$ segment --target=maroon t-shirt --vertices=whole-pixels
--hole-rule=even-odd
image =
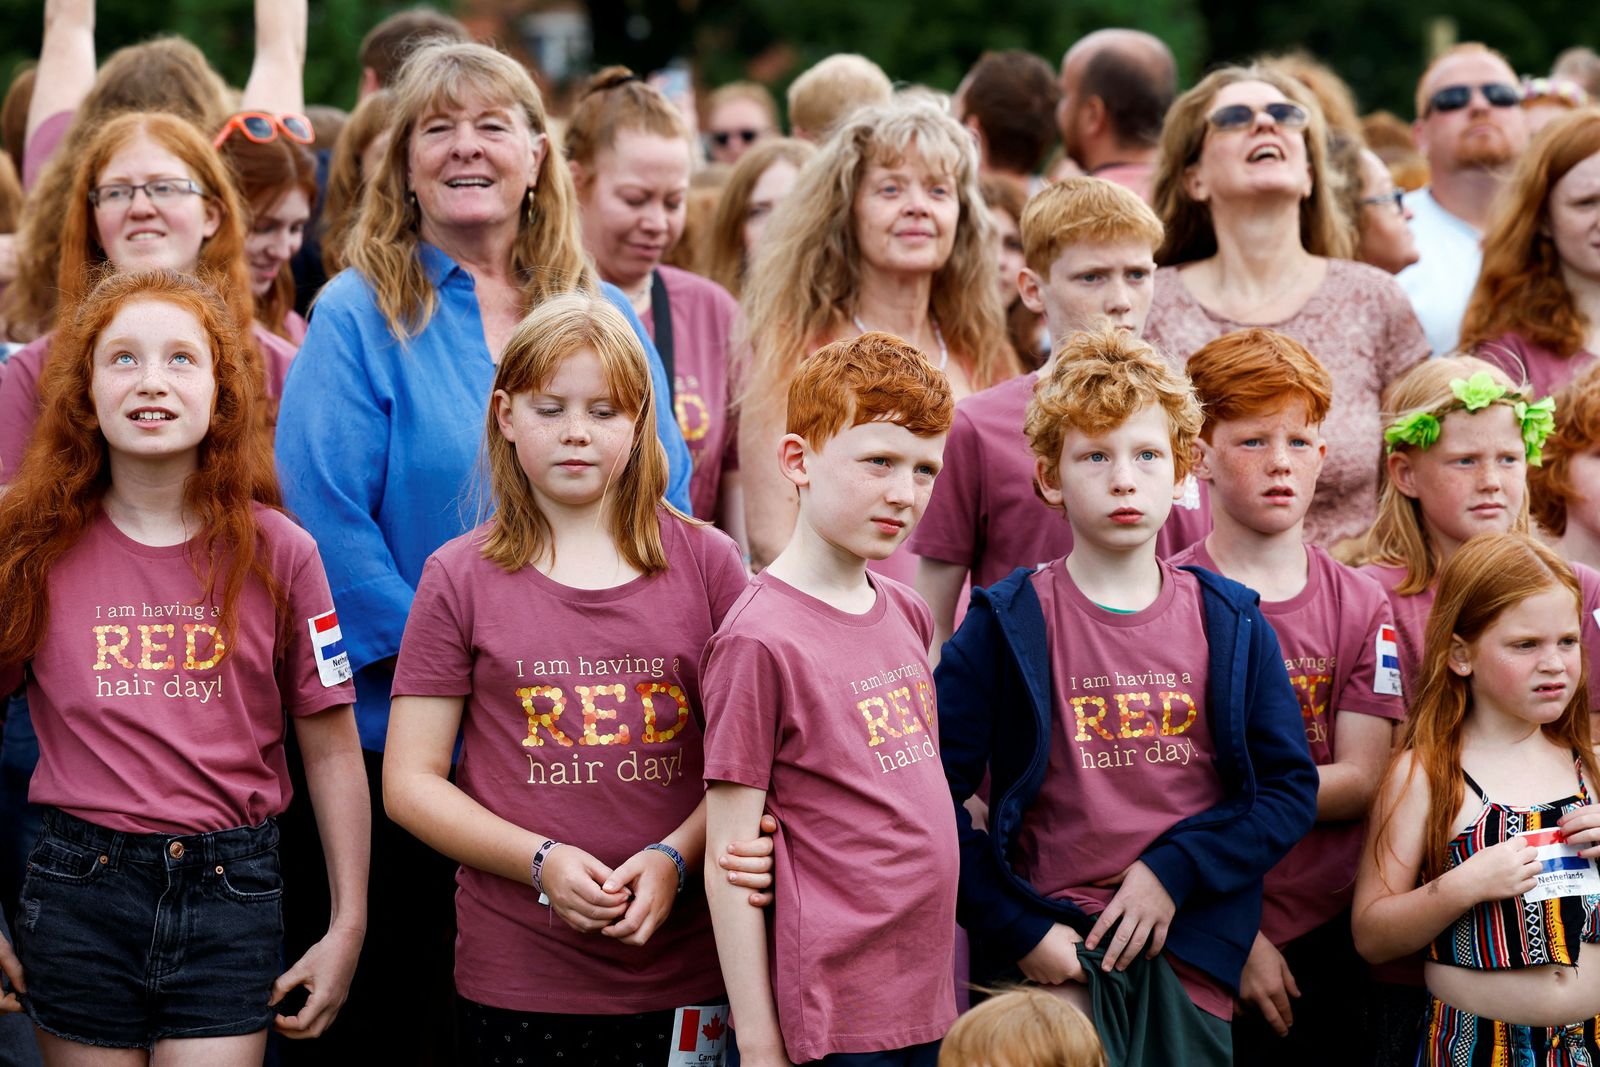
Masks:
[[[1376,579],[1388,597],[1395,617],[1404,688],[1407,693],[1416,693],[1420,687],[1422,656],[1425,648],[1427,620],[1437,592],[1437,581],[1419,593],[1401,596],[1395,591],[1405,576],[1405,568],[1374,563],[1359,567],[1360,572]],[[1600,663],[1600,603],[1600,573],[1583,564],[1568,561],[1580,583],[1582,601],[1579,622],[1585,652],[1591,664]],[[1590,686],[1590,713],[1600,712],[1600,686]]]
[[[1007,381],[959,401],[944,452],[944,464],[923,517],[906,544],[915,555],[968,567],[974,587],[989,587],[1020,567],[1033,567],[1069,554],[1073,543],[1071,527],[1060,512],[1045,505],[1034,492],[1035,460],[1024,431],[1027,407],[1039,378],[1036,371]],[[1157,554],[1164,559],[1204,537],[1211,528],[1208,485],[1192,478],[1157,537]]]
[[[740,552],[725,534],[660,513],[669,569],[609,589],[579,589],[559,584],[530,566],[509,574],[481,554],[486,525],[444,544],[426,563],[399,652],[392,695],[466,697],[456,782],[467,795],[509,822],[581,848],[612,868],[675,830],[703,799],[699,660],[707,641],[747,583]],[[463,865],[458,872],[455,983],[461,996],[513,1011],[616,1015],[667,1009],[718,996],[723,990],[704,894],[686,888],[666,921],[642,947],[575,931],[539,904],[529,881],[514,881]]]
[[[1029,579],[1040,600],[1050,651],[1054,702],[1048,767],[1037,798],[1021,819],[1015,868],[1041,895],[1067,899],[1092,916],[1102,912],[1118,888],[1095,884],[1118,876],[1174,824],[1212,808],[1224,798],[1206,702],[1209,660],[1200,583],[1194,575],[1160,562],[1162,587],[1154,602],[1136,613],[1113,612],[1092,603],[1077,587],[1060,559],[1036,571]],[[1225,988],[1191,968],[1174,968],[1198,1007],[1222,1018],[1231,1018],[1232,998]]]
[[[63,110],[48,116],[35,130],[25,144],[21,181],[25,192],[31,191],[41,173],[61,145],[75,115],[74,110]]]
[[[788,1057],[797,1064],[835,1053],[892,1050],[941,1039],[956,1015],[952,976],[959,857],[953,811],[939,755],[935,695],[926,655],[933,628],[928,608],[915,593],[888,578],[870,577],[877,600],[864,615],[843,612],[765,573],[753,582],[707,648],[705,660],[705,777],[767,791],[767,807],[777,819],[774,895],[768,926],[773,993]]]
[[[205,597],[190,554],[196,543],[149,547],[131,539],[102,513],[51,569],[47,585],[50,609],[43,645],[31,662],[28,697],[41,755],[28,792],[32,803],[53,806],[101,827],[133,833],[190,834],[257,824],[286,809],[291,793],[284,752],[285,715],[306,716],[355,701],[347,661],[340,661],[342,634],[314,540],[279,511],[256,506],[268,568],[284,589],[288,606],[280,616],[264,583],[251,575],[240,592],[235,633],[222,631],[220,588]],[[0,693],[11,691],[20,679],[20,666],[0,667]]]
[[[1321,767],[1337,761],[1337,714],[1349,711],[1398,722],[1405,714],[1399,671],[1383,662],[1394,653],[1394,616],[1384,589],[1373,580],[1337,562],[1320,547],[1306,545],[1308,568],[1306,586],[1288,601],[1261,601],[1260,608],[1277,635],[1291,683],[1301,705],[1307,741],[1314,761]],[[1278,947],[1336,918],[1350,905],[1364,831],[1363,820],[1319,823],[1265,877],[1261,932]],[[1220,574],[1203,541],[1171,560],[1174,566],[1193,564]]]
[[[8,371],[0,380],[0,486],[12,481],[44,407],[40,391],[40,380],[53,334],[47,333],[26,345],[7,360]],[[267,395],[272,398],[280,397],[288,368],[298,349],[283,338],[271,333],[258,321],[252,324],[252,334],[265,361]]]
[[[723,471],[737,467],[729,369],[730,340],[739,307],[731,295],[717,283],[683,270],[665,265],[657,268],[668,296],[673,338],[674,409],[694,466],[689,495],[695,517],[715,522]],[[642,315],[645,327],[655,341],[654,315]]]
[[[1509,332],[1490,344],[1480,346],[1475,355],[1501,368],[1514,383],[1525,379],[1531,384],[1535,399],[1556,393],[1600,357],[1582,348],[1566,358],[1549,349],[1531,342],[1514,332]]]

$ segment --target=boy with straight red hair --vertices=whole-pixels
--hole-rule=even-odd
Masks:
[[[1385,662],[1394,655],[1393,614],[1382,586],[1303,540],[1303,527],[1326,451],[1320,431],[1332,398],[1333,383],[1324,366],[1298,342],[1273,330],[1253,328],[1221,336],[1192,354],[1186,366],[1206,416],[1197,447],[1196,475],[1210,485],[1214,528],[1205,540],[1173,558],[1174,565],[1195,564],[1249,586],[1262,595],[1261,611],[1276,633],[1300,706],[1305,737],[1318,768],[1317,825],[1265,878],[1262,922],[1241,979],[1241,1001],[1249,1011],[1234,1020],[1237,1062],[1354,1062],[1362,1057],[1351,1021],[1360,1012],[1366,969],[1354,952],[1349,911],[1365,816],[1390,749],[1392,724],[1404,718],[1399,671]]]
[[[971,935],[980,978],[1013,968],[1090,1008],[1112,1063],[1232,1066],[1229,1020],[1239,979],[1258,927],[1262,878],[1313,825],[1316,779],[1279,647],[1250,590],[1216,574],[1159,561],[1155,542],[1190,467],[1203,417],[1188,381],[1148,344],[1111,327],[1071,338],[1030,404],[1026,429],[1036,460],[1036,490],[1073,528],[1069,555],[975,592],[963,625],[944,649],[936,676],[945,767],[961,839],[961,921]],[[963,804],[990,775],[989,829],[978,829]]]
[[[745,895],[707,866],[707,889],[722,971],[730,994],[738,1062],[750,1067],[810,1062],[881,1067],[935,1067],[939,1042],[956,1015],[952,980],[957,858],[955,828],[939,760],[937,722],[927,654],[933,626],[926,605],[908,587],[867,571],[868,561],[886,558],[918,523],[934,484],[953,407],[947,380],[917,350],[888,334],[870,333],[826,346],[805,361],[788,389],[787,433],[775,458],[799,494],[799,517],[788,545],[730,609],[703,657],[708,856],[755,836],[764,805],[776,818],[774,903],[767,930]]]
[[[1020,566],[1030,567],[1066,554],[1072,547],[1071,527],[1057,520],[1031,490],[1034,459],[1023,430],[1028,403],[1038,383],[1049,377],[1056,355],[1038,369],[966,398],[958,404],[946,449],[946,465],[923,520],[908,545],[919,558],[916,586],[933,611],[938,645],[952,633],[964,582],[988,588]],[[1017,280],[1023,304],[1042,316],[1057,350],[1071,335],[1104,322],[1139,337],[1151,306],[1155,250],[1162,241],[1162,224],[1145,202],[1125,188],[1099,178],[1073,177],[1044,189],[1029,201],[1019,223],[1026,265]],[[1185,495],[1159,536],[1158,554],[1165,557],[1199,539],[1209,528],[1209,514],[1198,486]]]

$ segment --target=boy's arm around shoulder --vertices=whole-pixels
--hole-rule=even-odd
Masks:
[[[1203,813],[1192,827],[1181,827],[1163,835],[1141,858],[1161,882],[1178,908],[1195,888],[1218,894],[1234,893],[1261,879],[1315,824],[1318,774],[1306,743],[1299,702],[1288,679],[1275,633],[1253,602],[1242,606],[1239,626],[1248,627],[1246,661],[1234,679],[1244,687],[1234,698],[1242,701],[1243,765],[1236,770],[1254,789],[1238,816],[1209,822]],[[1238,803],[1231,794],[1221,804]]]
[[[996,714],[1029,714],[1028,699],[1015,670],[989,594],[977,590],[960,629],[944,647],[934,675],[938,701],[941,761],[952,795],[960,852],[958,918],[962,926],[982,936],[994,951],[1019,960],[1042,940],[1056,921],[1032,904],[1002,869],[987,831],[976,826],[964,802],[976,792],[988,770],[998,725]],[[992,796],[991,823],[1005,816],[998,806],[999,796]]]

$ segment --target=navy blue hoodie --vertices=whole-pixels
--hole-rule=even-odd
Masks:
[[[1259,927],[1263,876],[1311,828],[1315,820],[1318,775],[1305,740],[1299,704],[1288,680],[1277,639],[1258,609],[1254,591],[1208,571],[1186,566],[1200,580],[1209,653],[1207,716],[1225,797],[1212,808],[1174,824],[1140,856],[1177,905],[1164,950],[1237,991],[1240,974]],[[974,957],[991,965],[1012,964],[1033,949],[1055,923],[1065,923],[1086,936],[1094,920],[1069,901],[1045,898],[1012,868],[1021,820],[1041,789],[1048,763],[1055,703],[1046,624],[1027,569],[1020,569],[989,589],[974,589],[969,610],[958,632],[945,644],[936,674],[942,759],[954,800],[961,854],[958,918],[974,939]],[[988,831],[977,829],[962,803],[977,790],[987,769],[991,776]]]

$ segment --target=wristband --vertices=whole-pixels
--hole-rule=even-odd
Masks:
[[[547,839],[537,850],[531,862],[531,884],[539,895],[539,904],[549,905],[550,901],[542,887],[542,868],[548,854],[562,843],[552,839]]]
[[[685,861],[679,851],[666,843],[654,843],[647,846],[645,850],[654,850],[662,853],[672,860],[677,869],[678,879],[677,890],[680,895],[685,887],[687,876],[687,870]]]

